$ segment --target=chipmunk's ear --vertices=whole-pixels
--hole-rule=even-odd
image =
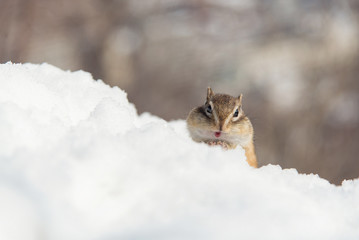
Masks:
[[[214,94],[213,90],[209,87],[207,89],[207,103],[214,95]]]
[[[238,104],[241,104],[242,102],[243,94],[240,94],[237,99]]]

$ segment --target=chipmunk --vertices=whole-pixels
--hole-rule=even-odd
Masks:
[[[244,113],[242,109],[242,94],[238,97],[234,97],[224,94],[215,94],[209,86],[207,92],[207,99],[204,105],[193,109],[189,114],[186,121],[189,132],[192,139],[197,142],[204,142],[210,145],[219,145],[226,149],[234,149],[239,145],[244,148],[247,161],[250,166],[257,167],[257,163],[253,139],[253,127],[248,117]]]

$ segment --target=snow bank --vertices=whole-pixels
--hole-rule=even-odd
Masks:
[[[128,102],[126,94],[118,88],[111,88],[100,81],[96,81],[86,72],[65,72],[50,65],[15,64],[7,63],[0,66],[0,239],[103,240],[128,239],[286,239],[359,239],[359,181],[345,181],[339,188],[314,175],[302,175],[293,170],[283,170],[276,165],[253,169],[246,164],[243,150],[224,151],[218,147],[212,147],[192,142],[187,133],[184,120],[168,122],[147,114],[138,116],[134,106]]]

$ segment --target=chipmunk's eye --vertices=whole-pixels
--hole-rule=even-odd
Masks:
[[[212,109],[211,105],[207,105],[209,106],[206,108],[206,111],[208,114],[212,114]]]
[[[233,117],[238,117],[239,113],[239,110],[237,108],[233,115]]]

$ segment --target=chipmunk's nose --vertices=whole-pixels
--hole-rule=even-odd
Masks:
[[[221,134],[225,131],[225,127],[223,122],[220,122],[218,126],[217,124],[218,128],[218,131],[215,132],[215,135],[217,138],[221,136]]]

